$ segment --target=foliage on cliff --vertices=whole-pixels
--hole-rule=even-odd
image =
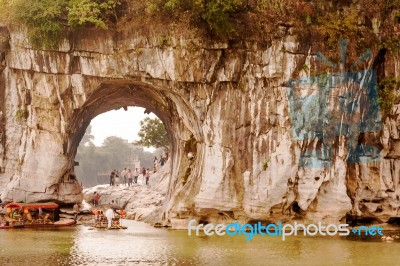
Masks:
[[[151,0],[140,1],[136,0],[33,0],[29,1],[21,0],[0,0],[0,12],[2,19],[13,23],[18,22],[28,26],[31,41],[37,45],[41,44],[49,47],[57,45],[68,30],[75,30],[81,27],[92,27],[105,28],[117,26],[134,21],[140,21],[142,26],[146,27],[159,21],[166,27],[171,24],[200,29],[211,38],[247,38],[256,37],[260,39],[275,35],[282,30],[296,29],[308,42],[314,42],[323,43],[327,49],[336,49],[336,45],[339,38],[355,40],[357,44],[348,48],[355,50],[373,46],[396,48],[399,44],[398,34],[400,21],[400,0],[355,0],[351,1],[305,0],[292,1],[288,0]]]
[[[399,88],[400,82],[400,81],[392,77],[384,77],[379,83],[379,103],[383,114],[388,114],[396,102],[396,96],[395,91]]]
[[[2,1],[2,9],[6,6],[10,10],[9,19],[18,21],[27,26],[29,30],[28,32],[31,43],[35,46],[43,45],[48,47],[57,45],[62,36],[64,29],[63,25],[59,20],[65,7],[64,1],[60,0],[54,0],[31,1],[18,0],[14,1]]]
[[[11,23],[20,23],[24,25],[28,28],[28,34],[31,44],[35,47],[44,47],[49,48],[56,47],[66,35],[69,30],[73,31],[79,29],[79,27],[88,27],[93,26],[105,29],[107,28],[107,24],[116,21],[116,9],[119,3],[119,0],[29,0],[31,1],[19,0],[10,1],[8,0],[0,0],[0,15],[2,20]]]
[[[400,41],[399,35],[400,25],[400,0],[387,1],[383,0],[356,0],[352,1],[304,0],[295,1],[287,0],[178,0],[35,0],[28,1],[21,0],[0,0],[0,12],[2,20],[11,23],[21,23],[27,27],[32,44],[36,46],[56,47],[67,34],[83,27],[109,28],[114,26],[118,29],[125,27],[130,23],[137,24],[142,28],[155,26],[159,21],[165,29],[172,25],[182,29],[189,28],[197,29],[207,37],[229,39],[254,38],[266,40],[280,34],[294,33],[303,37],[303,41],[310,43],[319,50],[336,50],[338,38],[353,40],[349,46],[349,53],[354,55],[359,53],[367,47],[386,48],[397,51]]]

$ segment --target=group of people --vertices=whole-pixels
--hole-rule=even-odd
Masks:
[[[154,166],[153,167],[153,172],[156,172],[158,170],[159,166],[163,166],[166,163],[167,159],[165,155],[163,155],[163,157],[162,155],[158,161],[158,159],[156,155],[153,162]]]
[[[52,222],[52,219],[58,219],[58,212],[54,212],[52,216],[48,213],[43,213],[43,212],[42,208],[34,209],[23,208],[17,209],[18,208],[11,209],[13,208],[7,208],[5,213],[2,217],[0,214],[0,224],[5,225],[9,225],[9,221],[11,221],[15,224],[21,223],[47,223]]]
[[[92,202],[93,206],[98,206],[99,204],[100,198],[100,194],[96,192],[95,191],[92,197]]]
[[[116,185],[116,180],[117,178],[121,178],[124,186],[129,186],[133,185],[133,183],[137,184],[139,175],[142,174],[143,178],[145,181],[146,185],[148,185],[148,183],[150,176],[150,171],[148,167],[147,170],[144,166],[140,171],[137,167],[132,173],[131,169],[124,168],[120,173],[116,170],[113,170],[110,175],[110,186],[112,186]]]

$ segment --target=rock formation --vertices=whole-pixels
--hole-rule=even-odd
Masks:
[[[286,81],[311,75],[303,64],[315,65],[315,54],[301,48],[295,36],[287,35],[267,42],[257,41],[215,42],[176,35],[163,36],[163,41],[155,34],[142,34],[132,31],[110,31],[88,30],[67,40],[56,50],[36,50],[31,47],[24,31],[18,28],[0,27],[0,55],[1,63],[0,90],[0,180],[2,187],[1,200],[32,201],[49,200],[70,203],[82,198],[80,183],[71,176],[77,147],[92,118],[107,111],[127,106],[140,106],[156,114],[164,123],[172,143],[171,172],[161,218],[177,227],[183,226],[186,220],[194,217],[201,221],[259,220],[278,221],[302,220],[306,222],[337,222],[344,219],[347,214],[386,221],[395,216],[400,205],[399,196],[399,105],[394,106],[389,115],[383,117],[381,132],[368,133],[356,132],[353,137],[380,148],[379,159],[348,163],[348,138],[341,136],[331,136],[332,146],[327,150],[315,136],[311,139],[295,139],[288,92]],[[300,162],[309,150],[318,150],[312,157],[320,161],[326,159],[324,154],[329,153],[329,165],[308,168]],[[398,58],[388,54],[387,59],[379,63],[388,73],[398,77],[395,66],[399,64]],[[324,104],[333,112],[340,109],[338,102],[330,98]],[[300,125],[307,129],[313,123],[303,116]],[[319,108],[308,110],[319,115]],[[194,157],[190,159],[187,153],[192,153]],[[311,87],[305,92],[313,93]]]

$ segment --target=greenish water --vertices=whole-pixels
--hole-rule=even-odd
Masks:
[[[377,238],[361,241],[335,237],[315,237],[293,236],[284,241],[277,237],[266,237],[258,236],[247,242],[244,237],[214,236],[188,236],[186,231],[176,231],[154,228],[146,224],[137,222],[124,220],[122,224],[130,227],[126,230],[91,230],[86,226],[58,229],[16,229],[0,230],[0,265],[400,265],[400,242],[384,242]]]

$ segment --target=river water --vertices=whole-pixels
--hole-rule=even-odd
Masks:
[[[251,241],[247,241],[241,236],[232,237],[228,236],[188,236],[186,231],[175,231],[162,228],[154,228],[146,224],[133,221],[123,220],[122,224],[129,227],[125,230],[101,230],[83,226],[54,229],[10,229],[0,230],[0,265],[400,265],[400,242],[385,242],[377,238],[362,241],[358,240],[335,237],[315,237],[293,236],[283,241],[278,237],[255,236]]]

